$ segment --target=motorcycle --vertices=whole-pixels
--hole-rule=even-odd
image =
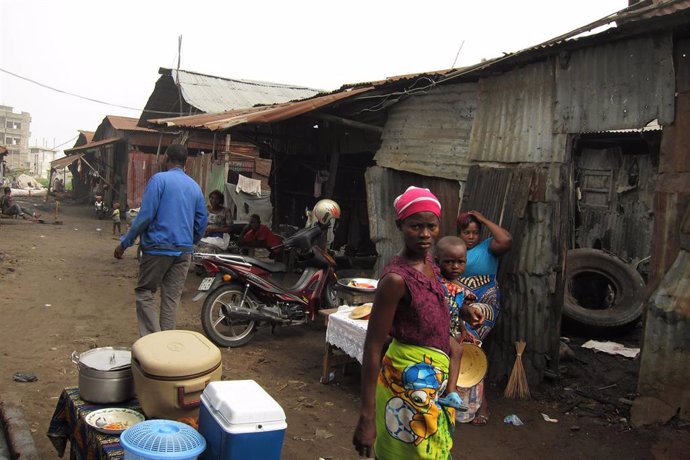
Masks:
[[[237,347],[244,345],[252,339],[260,325],[269,325],[273,328],[283,325],[299,325],[315,320],[318,309],[337,307],[335,260],[319,243],[331,224],[316,222],[313,226],[299,230],[293,235],[286,238],[281,245],[273,249],[292,250],[296,255],[296,267],[303,269],[299,278],[291,287],[286,287],[277,279],[288,274],[286,263],[262,260],[247,256],[232,254],[195,254],[195,258],[200,261],[206,273],[212,275],[203,279],[199,286],[194,302],[205,297],[201,314],[202,327],[208,338],[218,346]]]

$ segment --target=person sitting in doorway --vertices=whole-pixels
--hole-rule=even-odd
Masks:
[[[249,223],[244,227],[239,236],[239,245],[244,248],[264,248],[269,249],[272,257],[275,257],[277,252],[274,248],[278,246],[282,243],[282,238],[278,235],[274,234],[266,225],[262,224],[259,214],[251,214]]]
[[[228,247],[230,243],[230,234],[232,230],[233,219],[230,210],[224,206],[224,195],[218,190],[214,190],[208,195],[209,203],[207,207],[208,219],[208,224],[204,236],[201,240],[195,247],[195,252],[206,253],[219,253],[225,251]]]

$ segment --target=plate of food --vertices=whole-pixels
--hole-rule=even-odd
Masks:
[[[85,418],[86,423],[98,431],[107,434],[118,435],[128,428],[136,424],[145,420],[144,415],[134,410],[123,408],[106,408],[91,412]]]
[[[375,292],[378,282],[378,280],[366,278],[343,278],[338,280],[338,283],[342,286],[348,289],[357,291],[366,292]]]

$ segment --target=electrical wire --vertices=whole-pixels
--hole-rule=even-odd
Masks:
[[[145,109],[131,107],[107,102],[99,100],[73,93],[59,89],[20,75],[2,68],[0,68],[0,71],[12,76],[42,87],[53,91],[100,104],[141,112]],[[172,112],[149,110],[145,112],[169,115],[178,115],[178,112]]]

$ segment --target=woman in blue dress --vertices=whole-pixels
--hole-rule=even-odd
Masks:
[[[483,307],[484,320],[480,327],[474,328],[466,323],[467,331],[480,340],[484,340],[495,324],[500,312],[500,293],[496,277],[499,263],[499,257],[510,250],[512,243],[512,237],[508,231],[490,220],[477,211],[473,210],[459,215],[457,221],[458,236],[467,244],[467,262],[465,271],[459,281],[473,292],[477,298],[476,302]],[[480,407],[471,423],[482,425],[488,423],[489,412],[487,399],[485,394]],[[481,232],[483,224],[487,228],[490,234],[488,238],[481,240]]]

